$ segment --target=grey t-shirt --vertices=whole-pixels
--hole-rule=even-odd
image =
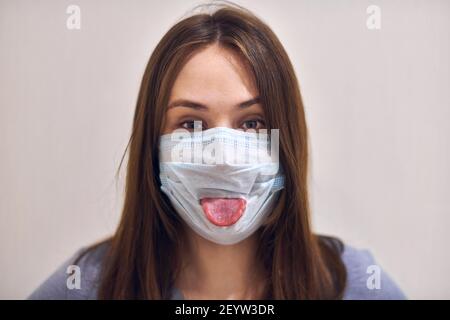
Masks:
[[[406,299],[404,294],[386,272],[383,271],[377,264],[369,251],[358,249],[345,245],[342,255],[342,258],[347,270],[347,283],[344,295],[344,299],[351,300],[356,299],[360,300],[391,299]],[[85,255],[78,261],[77,265],[80,269],[80,288],[69,289],[67,285],[68,273],[66,273],[68,266],[73,264],[75,260],[83,249],[78,251],[64,263],[41,284],[28,298],[33,300],[64,299],[78,300],[79,299],[97,299],[97,290],[99,282],[99,275],[101,268],[101,263],[108,246],[108,242],[96,248]],[[172,295],[172,299],[183,299],[181,292],[175,288]],[[374,279],[379,274],[379,283]]]

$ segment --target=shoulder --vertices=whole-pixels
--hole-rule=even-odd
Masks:
[[[377,262],[369,250],[363,249],[358,249],[348,245],[344,245],[341,257],[347,271],[347,282],[344,294],[344,299],[349,300],[372,300],[379,299],[383,300],[406,299],[405,295],[390,276],[383,269]]]
[[[75,252],[72,256],[65,261],[46,279],[33,291],[27,299],[32,300],[58,300],[97,299],[97,291],[103,258],[109,246],[109,242],[106,241],[90,247],[84,247]],[[72,275],[75,275],[74,271],[79,275],[80,283],[79,289],[68,284],[74,283]]]

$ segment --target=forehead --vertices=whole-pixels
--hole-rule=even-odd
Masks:
[[[215,100],[226,101],[232,103],[254,97],[258,94],[249,68],[241,58],[232,50],[213,45],[201,50],[197,52],[185,63],[177,77],[171,92],[171,99],[181,98],[185,99],[189,98],[207,103]]]

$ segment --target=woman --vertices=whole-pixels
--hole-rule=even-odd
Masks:
[[[111,238],[78,252],[64,264],[31,295],[31,299],[63,298],[76,299],[368,299],[400,299],[405,297],[385,272],[378,273],[380,282],[373,287],[367,269],[376,264],[368,251],[352,249],[334,238],[315,235],[311,229],[307,182],[308,168],[307,126],[298,83],[291,63],[282,45],[269,27],[248,11],[238,6],[224,5],[211,14],[202,13],[184,19],[171,28],[156,47],[144,73],[136,107],[129,147],[125,200],[122,217],[117,230]],[[203,148],[213,141],[246,140],[264,129],[268,130],[271,139],[274,135],[272,129],[278,129],[278,165],[276,170],[269,170],[275,162],[232,164],[226,159],[224,163],[193,163],[186,165],[173,157],[173,132],[187,131],[182,149],[198,142]],[[79,265],[81,272],[81,289],[68,289],[66,268],[72,264]],[[251,147],[234,142],[238,152],[225,152],[225,156],[239,155]],[[203,130],[203,134],[194,136],[195,130]]]

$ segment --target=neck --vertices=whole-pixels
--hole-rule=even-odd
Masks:
[[[263,276],[263,269],[257,258],[257,233],[242,241],[233,245],[218,245],[203,238],[188,228],[187,237],[188,248],[182,254],[182,268],[179,276],[176,285],[182,292],[186,299],[260,299],[262,294],[264,285]]]

